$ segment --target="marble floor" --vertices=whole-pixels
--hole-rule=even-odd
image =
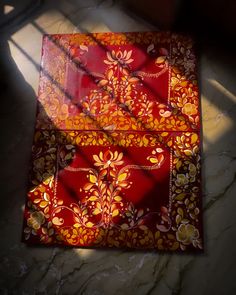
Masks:
[[[137,31],[156,30],[154,26],[122,8],[117,1],[80,0],[37,1],[23,0],[21,1],[3,1],[0,22],[0,73],[1,97],[0,120],[0,161],[1,165],[0,180],[1,193],[0,220],[0,294],[54,294],[121,295],[125,294],[196,295],[231,295],[236,294],[236,246],[236,221],[235,217],[236,199],[236,110],[236,62],[234,51],[222,45],[222,41],[213,45],[207,43],[201,46],[199,74],[201,85],[201,95],[203,138],[203,211],[205,238],[205,250],[203,254],[193,255],[187,254],[183,255],[163,253],[110,250],[100,250],[28,247],[20,242],[28,169],[35,117],[42,35],[46,33],[60,33],[121,31]]]

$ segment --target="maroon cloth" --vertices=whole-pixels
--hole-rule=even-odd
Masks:
[[[26,203],[23,239],[26,243],[57,244],[88,247],[154,248],[160,250],[202,250],[201,205],[200,166],[200,126],[199,101],[196,71],[196,60],[191,39],[187,37],[163,32],[146,32],[144,33],[109,33],[58,35],[46,35],[43,40],[42,63],[38,101],[39,103],[33,147],[28,198]]]

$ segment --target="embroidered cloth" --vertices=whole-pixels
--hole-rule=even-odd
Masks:
[[[151,249],[174,251],[196,251],[202,249],[200,164],[200,120],[198,87],[196,73],[196,60],[192,40],[188,37],[166,32],[145,32],[143,33],[106,33],[55,35],[46,35],[43,39],[42,58],[36,124],[33,145],[28,194],[24,217],[23,241],[30,244],[65,245],[84,247],[105,247]]]

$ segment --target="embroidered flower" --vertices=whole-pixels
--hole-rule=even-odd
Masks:
[[[33,230],[38,230],[45,221],[45,218],[43,213],[39,211],[40,212],[36,211],[32,213],[31,213],[30,217],[27,221],[27,225],[31,228],[35,229]]]
[[[187,176],[184,174],[177,174],[177,178],[175,182],[176,186],[183,186],[187,184],[188,184],[189,181]]]
[[[54,159],[53,158],[54,154],[53,153],[55,149],[55,148],[51,151],[52,153],[45,156],[46,157],[41,157],[34,160],[33,163],[33,170],[35,173],[35,178],[40,182],[45,179],[46,179],[52,175],[55,171]]]
[[[109,167],[111,167],[113,168],[118,165],[122,165],[123,163],[122,159],[123,157],[123,153],[118,153],[116,150],[113,154],[111,151],[106,151],[103,155],[103,152],[100,152],[99,155],[93,155],[93,159],[95,160],[95,166],[102,166],[103,169],[105,169]]]
[[[125,50],[124,52],[120,51],[120,50],[116,52],[113,49],[112,52],[107,51],[107,59],[105,60],[104,61],[105,64],[112,65],[122,65],[129,64],[134,61],[132,60],[134,59],[130,58],[132,53],[132,50],[129,51]]]
[[[198,110],[197,112],[197,106],[191,103],[187,103],[183,106],[182,110],[183,114],[190,116],[193,115],[197,114]]]
[[[176,76],[171,77],[171,87],[174,88],[172,89],[177,91],[184,87],[186,87],[187,84],[186,79],[184,76],[180,76],[178,73]]]
[[[199,237],[199,233],[198,229],[194,228],[196,227],[190,224],[181,224],[178,229],[176,233],[176,237],[178,241],[185,245],[188,245],[196,241]]]

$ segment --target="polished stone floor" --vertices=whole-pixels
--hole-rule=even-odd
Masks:
[[[199,74],[201,85],[201,94],[203,141],[203,196],[205,243],[205,253],[198,255],[181,255],[164,253],[109,250],[98,250],[28,247],[20,242],[28,169],[35,117],[42,35],[48,33],[98,32],[111,31],[137,31],[156,30],[154,26],[122,8],[116,1],[81,0],[35,1],[24,0],[20,1],[4,1],[0,19],[0,74],[1,96],[0,119],[0,160],[1,166],[0,179],[1,195],[0,220],[0,294],[58,294],[115,295],[131,294],[192,295],[236,295],[236,246],[236,220],[235,216],[236,198],[236,65],[235,52],[222,37],[219,42],[208,43],[206,38],[200,49]]]

